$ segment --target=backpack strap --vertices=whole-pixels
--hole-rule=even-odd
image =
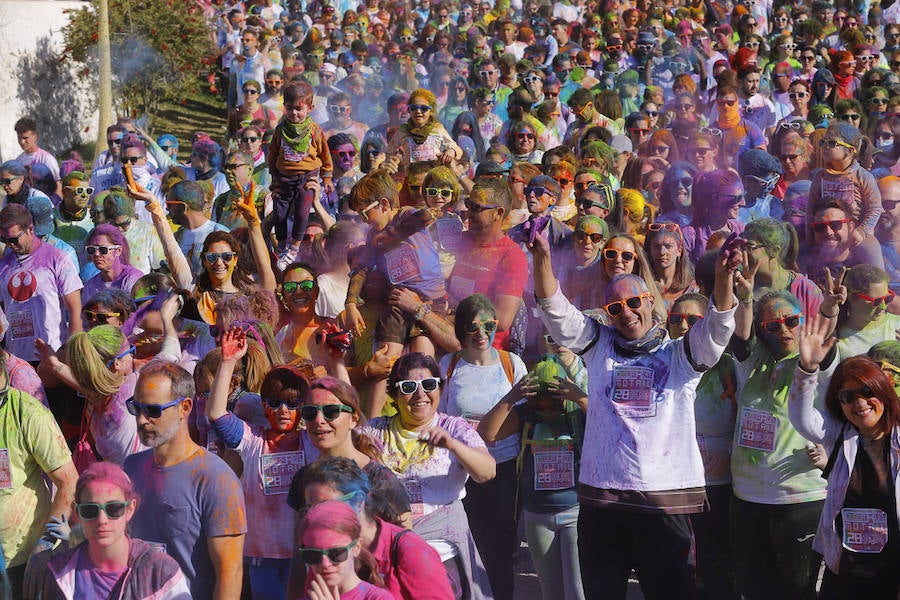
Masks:
[[[504,371],[511,385],[515,385],[514,374],[514,369],[510,354],[510,352],[503,350],[498,350],[500,361]]]
[[[847,421],[842,426],[839,434],[832,448],[825,466],[820,476],[827,481],[835,465],[838,453],[842,451],[842,445],[844,441],[844,435],[847,425]]]
[[[511,359],[510,352],[503,350],[497,350],[502,367],[511,385],[515,383],[514,367]],[[461,353],[459,350],[453,354],[448,365],[446,379],[449,381],[458,363]]]
[[[398,557],[399,549],[399,545],[400,539],[406,534],[411,532],[407,529],[402,529],[393,539],[391,545],[390,552],[390,556],[391,564],[393,569],[398,569],[399,563]]]
[[[460,356],[461,352],[457,350],[452,356],[448,365],[446,377],[445,380],[449,381],[458,363]]]

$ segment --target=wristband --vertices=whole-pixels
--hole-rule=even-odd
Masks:
[[[839,313],[835,313],[834,315],[829,315],[825,313],[822,309],[822,307],[820,304],[819,310],[819,314],[828,319],[832,319],[837,317]]]

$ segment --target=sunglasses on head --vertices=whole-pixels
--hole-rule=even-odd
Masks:
[[[667,231],[668,232],[680,232],[680,228],[679,224],[675,223],[650,223],[648,226],[648,230],[651,232]]]
[[[761,322],[761,326],[769,333],[774,333],[779,332],[783,324],[787,329],[794,329],[804,322],[805,318],[803,315],[798,314],[786,316],[780,319],[775,319]]]
[[[631,297],[626,299],[614,301],[609,303],[603,307],[604,310],[609,316],[614,317],[622,313],[625,306],[632,310],[636,310],[642,306],[644,298],[650,298],[652,294],[646,293]]]
[[[441,383],[441,379],[438,377],[431,377],[418,380],[402,380],[397,382],[395,386],[398,391],[405,395],[414,395],[421,385],[422,392],[429,393],[436,391]]]
[[[669,325],[681,325],[685,320],[688,324],[691,327],[696,324],[699,320],[703,318],[701,315],[690,314],[671,312],[673,313],[669,313],[667,321]]]
[[[231,252],[220,252],[222,253],[206,252],[203,256],[207,263],[212,264],[216,263],[220,258],[224,263],[229,263],[233,260],[237,253]]]
[[[136,416],[143,414],[146,418],[156,419],[160,418],[164,410],[180,404],[183,401],[191,398],[186,397],[181,397],[163,405],[138,403],[133,398],[126,400],[126,408],[131,415]]]
[[[626,262],[633,261],[635,258],[635,253],[630,251],[626,251],[608,248],[603,251],[603,255],[606,260],[617,260],[621,256],[622,260]]]
[[[817,233],[825,233],[829,228],[834,232],[839,232],[842,228],[844,224],[852,222],[848,217],[847,219],[833,220],[829,221],[815,222],[811,224],[812,230]]]
[[[309,547],[300,547],[299,550],[302,560],[309,565],[317,565],[321,563],[324,556],[327,556],[330,562],[335,564],[345,562],[349,557],[349,552],[358,542],[354,541],[346,546],[342,546],[322,549]]]
[[[876,396],[872,389],[868,385],[864,385],[859,388],[853,389],[846,389],[838,391],[837,396],[840,403],[844,405],[851,404],[860,398],[864,399],[868,398],[877,397]]]
[[[317,283],[313,280],[298,281],[300,282],[291,281],[282,283],[282,293],[291,294],[301,290],[305,292],[311,292],[315,287]]]
[[[101,511],[105,513],[109,519],[117,519],[121,518],[125,515],[129,503],[126,501],[110,501],[102,504],[96,503],[76,503],[76,511],[80,519],[87,521],[94,520],[98,518]]]
[[[101,255],[108,255],[112,251],[121,247],[118,245],[107,246],[93,245],[85,246],[85,250],[88,256],[92,256],[99,253]]]
[[[122,312],[102,312],[85,309],[83,313],[86,319],[90,322],[100,324],[106,324],[109,318],[122,316]]]
[[[859,293],[853,293],[856,297],[867,302],[871,304],[873,308],[880,306],[883,304],[890,304],[894,300],[895,294],[893,291],[889,291],[887,295],[878,297],[871,297],[865,294]]]

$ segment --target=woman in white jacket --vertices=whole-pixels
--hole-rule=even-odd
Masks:
[[[824,475],[828,478],[827,495],[812,548],[824,555],[827,568],[821,587],[820,598],[840,598],[895,599],[900,589],[900,574],[896,567],[900,553],[900,528],[898,524],[900,429],[900,402],[888,376],[876,362],[865,356],[856,356],[846,359],[837,366],[827,388],[824,411],[815,407],[819,365],[825,360],[835,341],[828,337],[830,323],[812,319],[805,327],[800,342],[800,358],[790,396],[789,417],[794,426],[805,438],[830,448],[830,459]]]

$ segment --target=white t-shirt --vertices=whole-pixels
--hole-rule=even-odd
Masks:
[[[322,273],[316,279],[319,290],[315,307],[315,312],[319,317],[332,319],[336,318],[344,309],[347,292],[349,284],[349,275],[339,275],[332,273]]]
[[[214,221],[208,220],[205,223],[194,229],[183,228],[178,231],[176,235],[180,248],[190,262],[192,273],[202,273],[202,268],[201,254],[203,247],[203,243],[207,236],[214,231],[229,231],[228,228]]]
[[[467,362],[460,356],[449,379],[443,387],[439,411],[447,414],[464,418],[476,429],[481,420],[510,390],[512,386],[498,356],[496,363],[488,365],[475,365]],[[515,459],[518,455],[520,438],[519,434],[515,434],[486,445],[497,463]],[[518,381],[527,374],[527,370],[521,358],[511,352],[510,356],[513,366],[514,382]],[[441,376],[446,379],[450,362],[454,354],[447,354],[440,361]]]
[[[59,166],[55,157],[51,153],[39,147],[36,152],[30,154],[24,152],[18,156],[16,160],[26,165],[31,165],[38,164],[46,166],[53,175],[55,180],[60,180],[60,175]]]

